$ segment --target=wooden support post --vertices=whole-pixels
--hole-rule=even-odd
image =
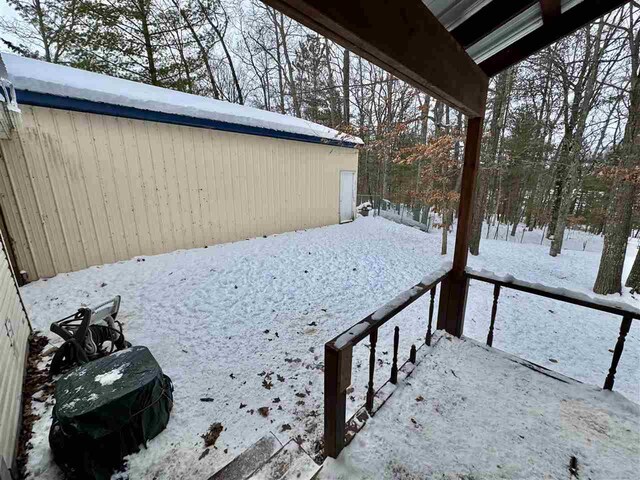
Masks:
[[[346,391],[351,382],[351,369],[352,347],[340,350],[331,345],[325,345],[324,397],[324,442],[325,454],[335,459],[344,447],[346,420]]]
[[[603,389],[612,390],[614,383],[618,364],[623,351],[625,340],[630,328],[632,320],[631,315],[623,317],[621,324],[619,336],[614,351],[611,366],[605,381]]]
[[[468,287],[468,280],[465,275],[465,268],[467,263],[475,185],[478,171],[483,119],[482,116],[468,119],[467,131],[458,215],[456,239],[452,271],[442,283],[440,294],[440,300],[438,316],[438,329],[443,329],[453,335],[460,337],[463,333],[465,311]]]

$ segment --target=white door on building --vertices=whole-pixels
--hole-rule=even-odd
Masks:
[[[355,219],[355,193],[356,189],[355,180],[355,171],[340,171],[340,201],[339,205],[340,211],[340,223],[352,221]]]

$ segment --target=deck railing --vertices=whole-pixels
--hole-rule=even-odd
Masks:
[[[513,278],[499,278],[492,274],[468,270],[466,275],[469,280],[476,280],[494,285],[493,294],[493,302],[489,328],[486,342],[488,346],[492,346],[494,337],[494,329],[496,320],[499,297],[502,288],[507,288],[572,304],[612,314],[621,317],[621,322],[619,334],[613,353],[612,361],[602,389],[612,390],[619,361],[623,351],[626,337],[630,329],[632,320],[640,320],[640,311],[624,304],[607,299],[595,300],[584,294],[563,289],[555,289],[539,285],[535,285]]]
[[[369,414],[373,414],[374,397],[376,392],[374,388],[374,376],[376,361],[376,347],[379,329],[396,315],[428,292],[430,296],[429,316],[425,334],[425,344],[430,346],[432,337],[434,305],[437,285],[448,275],[449,271],[440,271],[409,289],[344,332],[325,344],[324,399],[324,439],[325,455],[335,458],[345,446],[346,420],[346,392],[351,383],[352,363],[352,353],[353,347],[369,336],[370,341],[369,364],[369,376],[365,406]],[[394,330],[394,341],[393,358],[389,380],[392,384],[397,382],[398,368],[398,350],[400,330],[397,325]],[[416,346],[412,345],[409,356],[409,361],[415,363],[416,359]]]
[[[325,344],[324,397],[324,447],[326,456],[336,458],[345,446],[346,424],[346,392],[351,383],[353,347],[368,337],[370,341],[369,364],[369,372],[365,407],[369,415],[373,415],[375,393],[374,378],[376,362],[376,347],[379,329],[396,315],[428,292],[430,293],[429,314],[424,343],[429,347],[432,338],[434,306],[437,285],[447,277],[450,272],[442,270],[406,291],[344,332]],[[622,317],[619,336],[615,347],[611,364],[603,388],[609,390],[613,388],[617,368],[632,321],[640,319],[640,311],[622,303],[611,300],[595,300],[584,294],[563,289],[555,289],[541,285],[536,285],[508,277],[502,278],[490,273],[467,270],[465,275],[467,281],[476,280],[494,285],[490,324],[486,342],[488,346],[492,346],[500,292],[502,288],[508,288],[608,313]],[[397,325],[394,329],[393,357],[389,379],[389,383],[396,383],[398,378],[398,350],[400,330]],[[412,344],[408,362],[416,363],[416,346]]]

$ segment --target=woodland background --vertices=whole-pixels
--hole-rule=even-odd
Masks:
[[[460,181],[465,123],[463,115],[256,0],[5,0],[17,14],[0,18],[0,37],[4,50],[97,72],[300,117],[360,136],[366,142],[360,153],[358,193],[403,204],[429,206],[438,216],[446,253],[446,237],[454,222]],[[640,256],[636,258],[631,274],[624,280],[622,273],[629,236],[640,236],[640,3],[632,2],[491,79],[473,224],[471,254],[479,254],[483,223],[509,225],[514,236],[518,228],[542,229],[551,240],[549,255],[560,255],[566,228],[579,228],[604,237],[604,249],[593,291],[605,294],[620,292],[623,285],[640,292]]]

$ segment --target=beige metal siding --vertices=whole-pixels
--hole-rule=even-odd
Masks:
[[[18,423],[20,416],[23,377],[25,369],[25,355],[30,328],[13,275],[12,275],[4,247],[0,236],[0,455],[8,466],[12,466],[18,432]]]
[[[23,127],[11,140],[0,141],[0,201],[20,269],[26,270],[33,279],[148,254],[154,254],[306,228],[339,223],[339,170],[357,170],[358,151],[353,149],[91,114],[22,105]]]

